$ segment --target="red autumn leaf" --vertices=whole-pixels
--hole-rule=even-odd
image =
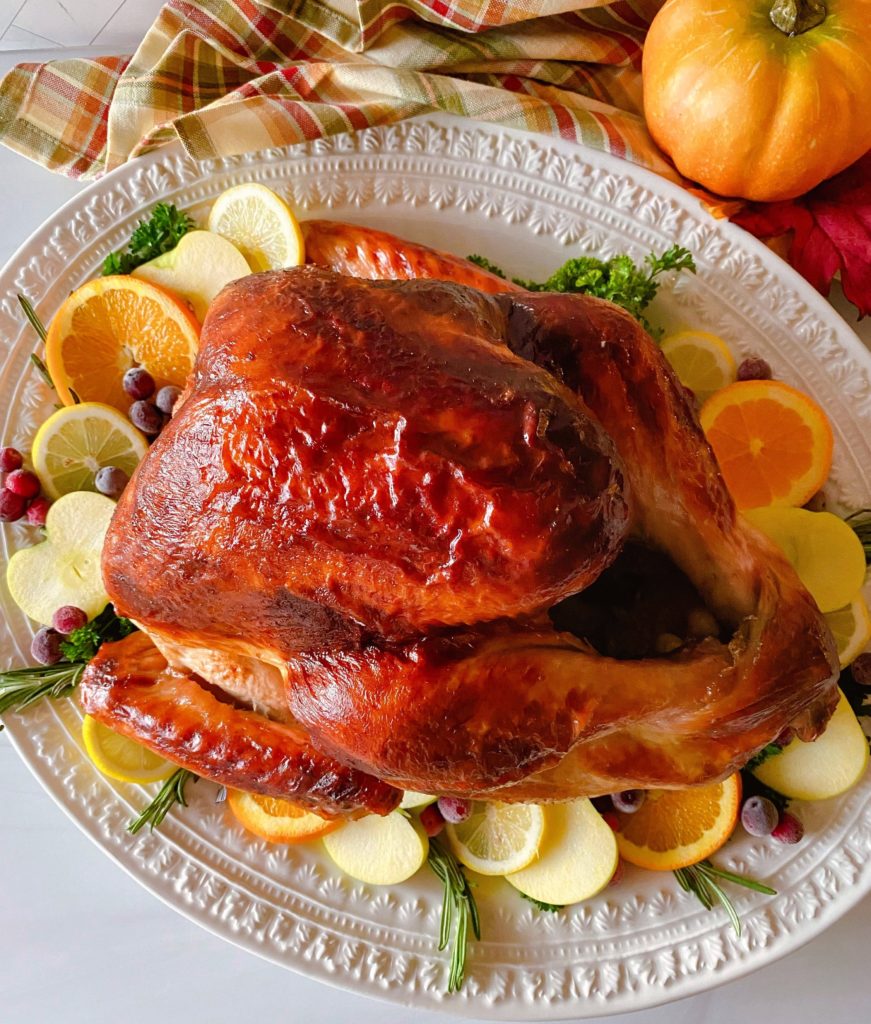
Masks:
[[[833,277],[839,270],[844,294],[857,307],[860,318],[871,313],[871,151],[850,167],[797,199],[769,204],[751,203],[732,217],[733,221],[760,238],[766,239],[792,232],[788,256],[790,264],[824,295],[828,295]]]

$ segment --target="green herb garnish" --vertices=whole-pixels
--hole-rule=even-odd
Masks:
[[[28,321],[44,344],[47,337],[47,330],[29,299],[24,295],[18,293],[17,298]],[[40,374],[47,385],[54,390],[54,384],[43,360],[35,353],[31,353],[29,358],[32,364]]]
[[[149,219],[140,221],[132,234],[126,251],[120,251],[110,254],[105,258],[102,269],[102,275],[129,274],[137,267],[173,249],[184,235],[195,228],[195,223],[187,214],[180,211],[172,204],[158,203],[154,208]]]
[[[553,904],[538,900],[522,892],[518,892],[518,895],[525,900],[533,904],[538,910],[546,912],[558,912],[565,909],[565,905],[561,905]]]
[[[861,542],[865,553],[866,563],[871,564],[871,509],[865,508],[857,511],[846,517],[845,521],[854,531]]]
[[[171,808],[176,804],[186,808],[185,786],[191,781],[195,782],[200,779],[196,774],[180,767],[167,780],[154,798],[139,815],[128,824],[127,829],[131,834],[135,834],[148,824],[151,831],[162,822]]]
[[[754,880],[715,867],[707,859],[694,865],[675,870],[674,873],[682,889],[695,895],[706,909],[710,910],[718,903],[724,908],[736,933],[740,937],[742,931],[740,919],[731,901],[719,882],[726,881],[768,895],[777,895],[776,890]]]
[[[458,991],[463,985],[470,925],[475,938],[480,940],[480,925],[477,906],[468,881],[461,866],[454,856],[435,840],[431,838],[428,857],[428,865],[442,882],[444,887],[442,912],[440,921],[439,950],[445,950],[451,941],[452,926],[456,918],[450,965],[448,993]]]
[[[35,666],[11,670],[0,673],[0,715],[10,710],[19,711],[46,697],[55,699],[69,695],[79,683],[85,667],[104,641],[122,638],[135,630],[130,620],[116,615],[110,604],[91,622],[73,632],[60,646],[64,659],[50,666]]]
[[[779,744],[773,742],[768,744],[761,750],[756,753],[746,764],[743,770],[751,771],[766,761],[771,757],[780,754],[783,749]]]
[[[546,291],[588,294],[611,301],[627,310],[656,338],[662,331],[653,327],[642,313],[656,296],[661,283],[657,278],[665,272],[687,270],[695,274],[696,268],[691,252],[678,245],[674,245],[660,255],[649,254],[640,268],[625,253],[606,261],[591,257],[575,257],[568,260],[544,282],[534,282],[512,277],[513,282],[531,291]],[[470,261],[502,278],[506,278],[505,272],[484,257],[472,254]]]

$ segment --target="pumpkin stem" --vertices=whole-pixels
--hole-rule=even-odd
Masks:
[[[792,36],[803,33],[819,25],[826,19],[827,9],[824,0],[774,0],[770,10],[770,20],[779,30],[787,35]]]

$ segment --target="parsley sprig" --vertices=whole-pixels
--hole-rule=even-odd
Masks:
[[[129,274],[137,267],[173,249],[184,235],[195,228],[195,223],[187,214],[179,210],[172,204],[158,203],[147,220],[141,220],[133,231],[126,251],[120,251],[110,254],[105,258],[102,269],[102,275]]]
[[[692,254],[683,247],[674,244],[660,255],[650,253],[639,268],[628,255],[622,254],[605,261],[589,256],[575,257],[568,260],[542,283],[512,277],[515,283],[531,291],[545,291],[588,294],[611,301],[627,310],[655,337],[663,333],[650,324],[642,313],[655,297],[661,284],[660,276],[668,272],[687,270],[695,274],[696,267]],[[501,269],[482,256],[472,254],[469,259],[481,267],[503,278],[507,276]]]
[[[136,629],[130,620],[116,615],[110,604],[91,622],[73,632],[61,645],[63,659],[53,665],[42,665],[10,670],[0,673],[0,715],[8,711],[20,711],[44,698],[56,699],[71,694],[80,681],[86,665],[105,641],[121,639]]]
[[[674,873],[682,889],[695,895],[707,910],[711,910],[717,903],[724,908],[738,937],[742,934],[741,921],[730,899],[722,887],[721,882],[729,882],[757,892],[772,896],[777,894],[775,890],[764,884],[737,874],[715,867],[710,861],[704,860],[696,864],[675,870]]]
[[[518,895],[525,900],[533,904],[539,910],[545,912],[558,912],[565,909],[565,905],[552,904],[534,898],[522,892],[518,891]]]
[[[477,906],[468,881],[461,866],[454,856],[434,839],[430,839],[428,863],[432,870],[443,883],[444,889],[438,949],[443,950],[450,944],[452,929],[454,933],[447,992],[457,992],[463,985],[470,926],[475,939],[480,939],[480,925]],[[452,928],[456,919],[456,929]]]
[[[846,517],[845,521],[854,531],[862,544],[866,559],[866,563],[871,564],[871,509],[863,508]]]

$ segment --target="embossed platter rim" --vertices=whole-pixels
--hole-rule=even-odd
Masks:
[[[22,758],[80,828],[152,892],[193,920],[250,951],[324,981],[402,1003],[494,1019],[562,1019],[639,1009],[728,981],[794,949],[841,915],[871,888],[871,779],[843,799],[807,810],[809,840],[793,849],[744,838],[723,853],[723,864],[777,880],[778,898],[735,892],[746,936],[735,940],[724,918],[706,913],[678,890],[672,878],[630,873],[623,885],[564,915],[542,915],[504,891],[484,883],[481,894],[484,940],[473,949],[466,988],[457,996],[444,996],[445,958],[435,950],[439,889],[426,873],[394,891],[369,889],[341,877],[315,849],[269,849],[228,827],[208,785],[194,787],[192,808],[167,820],[159,833],[130,837],[123,826],[145,795],[101,778],[83,756],[77,732],[79,711],[68,701],[9,717],[10,734]],[[301,146],[198,165],[177,148],[162,150],[128,165],[80,193],[40,228],[0,274],[0,333],[4,347],[0,392],[6,407],[3,437],[25,446],[50,402],[26,360],[34,342],[22,323],[13,294],[25,290],[47,319],[67,291],[94,273],[106,252],[121,245],[143,210],[164,197],[196,210],[229,184],[251,179],[278,185],[306,215],[348,217],[459,251],[482,251],[522,274],[546,273],[571,251],[630,252],[636,257],[678,241],[694,250],[700,265],[699,277],[679,281],[655,311],[664,322],[705,327],[769,358],[779,375],[813,392],[834,415],[837,446],[833,491],[846,506],[858,506],[871,492],[871,357],[827,303],[762,246],[729,224],[711,220],[690,195],[633,165],[564,142],[440,117],[426,118]],[[23,661],[30,633],[3,589],[3,639],[11,660]],[[27,541],[26,529],[17,525],[3,536],[4,554]]]

